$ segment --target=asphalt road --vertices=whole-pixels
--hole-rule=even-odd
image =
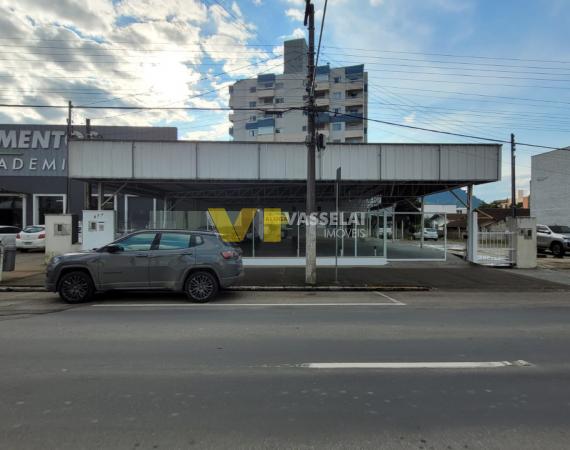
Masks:
[[[66,309],[53,295],[44,293],[0,293],[0,449],[112,449],[261,448],[566,449],[570,447],[570,298],[567,292],[503,293],[444,292],[386,293],[342,293],[229,293],[210,305],[188,305],[180,296],[118,295],[102,297],[94,303]],[[305,366],[309,363],[416,362],[515,362],[521,360],[529,362],[491,368],[317,369]]]

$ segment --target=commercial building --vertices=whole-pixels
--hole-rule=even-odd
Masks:
[[[242,249],[247,265],[300,266],[305,265],[305,217],[307,147],[301,143],[206,142],[202,141],[150,142],[127,140],[103,141],[76,140],[70,143],[70,178],[98,186],[101,193],[120,193],[157,198],[147,212],[147,227],[187,229],[211,229],[230,236]],[[442,261],[446,258],[444,234],[440,242],[424,246],[411,239],[425,221],[418,210],[398,212],[394,205],[405,205],[418,198],[450,189],[500,180],[501,145],[491,144],[330,144],[316,156],[316,205],[318,213],[317,240],[317,265],[333,265],[338,255],[338,265],[380,265],[390,261],[417,259]],[[337,171],[340,167],[341,180],[337,182]],[[340,206],[336,212],[336,192]],[[397,236],[398,241],[387,241]]]
[[[531,187],[530,200],[531,216],[536,217],[537,223],[548,225],[570,225],[570,147],[564,149],[556,150],[532,156],[531,161]]]
[[[0,125],[0,225],[11,225],[21,227],[33,224],[43,224],[45,214],[71,213],[79,214],[85,205],[86,184],[68,179],[68,156],[67,127],[60,125]],[[84,127],[73,126],[73,134],[74,138],[107,139],[130,139],[172,141],[177,140],[177,128],[93,126],[88,137]],[[108,193],[106,208],[114,208],[120,210],[130,202],[132,211],[147,208],[148,200],[137,206],[140,201],[135,197],[112,196]],[[91,194],[96,197],[96,190]]]
[[[264,142],[304,142],[307,135],[307,121],[306,112],[300,109],[307,104],[306,78],[307,64],[307,44],[303,38],[284,42],[284,74],[260,74],[256,78],[239,80],[230,87],[230,108],[236,108],[229,116],[232,126],[229,131],[235,141]],[[337,143],[367,143],[367,127],[363,117],[367,117],[368,107],[368,74],[364,70],[364,65],[334,68],[326,65],[317,67],[315,91],[316,104],[320,112],[317,118],[318,132],[324,134],[328,142]],[[256,108],[279,109],[283,113],[262,112],[238,110],[237,108]]]

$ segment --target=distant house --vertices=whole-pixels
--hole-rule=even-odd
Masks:
[[[461,211],[465,211],[467,202],[467,193],[461,189],[456,189],[452,191],[448,191],[430,195],[424,198],[424,211],[427,213],[442,213],[453,214]],[[484,203],[481,200],[474,196],[473,197],[473,205],[476,209]]]
[[[511,216],[511,210],[503,208],[482,208],[478,210],[478,227],[480,231],[502,231],[506,230],[506,218]],[[450,239],[465,239],[467,231],[467,214],[455,214],[453,215],[448,215],[447,234]],[[530,217],[530,210],[527,208],[517,208],[517,216],[522,217]]]

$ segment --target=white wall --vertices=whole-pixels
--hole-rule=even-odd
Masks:
[[[551,152],[533,156],[531,166],[531,196],[530,200],[531,216],[536,218],[538,224],[555,225],[570,225],[570,150],[556,150]]]

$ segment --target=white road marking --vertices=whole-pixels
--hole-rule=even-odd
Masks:
[[[266,307],[291,307],[289,306],[300,307],[339,306],[343,307],[360,306],[401,306],[405,305],[401,303],[387,302],[361,302],[359,303],[208,303],[204,304],[184,303],[140,303],[118,304],[93,304],[92,307],[120,307],[124,308],[135,307],[139,308],[144,307],[172,307],[195,308],[220,307],[257,307],[261,306]]]
[[[407,305],[406,304],[395,299],[390,296],[379,291],[374,291],[377,295],[381,296],[389,300],[395,304],[403,306]]]
[[[496,368],[518,366],[527,366],[531,364],[527,362],[519,360],[514,362],[506,361],[467,362],[356,362],[348,363],[344,362],[330,363],[311,363],[301,364],[301,367],[316,369],[466,369],[489,368]]]

